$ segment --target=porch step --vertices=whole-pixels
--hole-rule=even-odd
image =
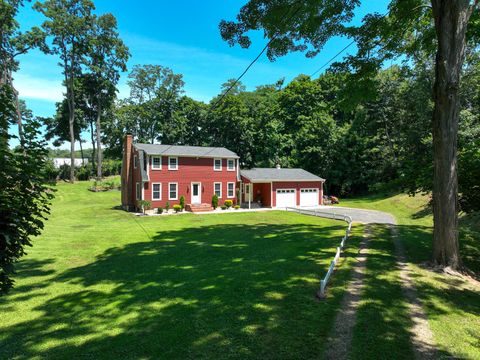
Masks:
[[[187,211],[194,212],[199,212],[212,211],[213,209],[212,205],[207,203],[203,203],[201,204],[186,204],[185,209]]]

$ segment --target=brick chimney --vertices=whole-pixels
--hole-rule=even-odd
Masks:
[[[132,192],[132,182],[131,161],[132,143],[133,139],[132,134],[128,133],[124,137],[123,156],[122,162],[121,183],[121,196],[123,210],[124,209],[128,211],[133,207]]]

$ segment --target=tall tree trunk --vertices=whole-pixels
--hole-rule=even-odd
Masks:
[[[70,147],[70,161],[71,159],[70,168],[70,183],[74,183],[75,177],[75,161],[74,163],[75,155],[75,135],[74,131],[75,115],[74,92],[74,81],[72,71],[71,69],[69,74],[69,69],[68,64],[66,58],[64,60],[64,66],[65,82],[67,89],[67,101],[69,113],[69,121]]]
[[[96,152],[95,141],[94,128],[93,121],[90,121],[90,131],[92,147],[93,148],[92,153],[91,162],[92,160],[92,169],[95,169],[95,164]]]
[[[101,105],[101,101],[99,98],[98,103],[97,109],[96,130],[97,152],[97,178],[100,179],[102,178],[102,157],[101,136],[101,112],[102,110]]]
[[[79,135],[79,143],[80,151],[82,162],[82,166],[86,165],[84,163],[84,155],[83,150],[81,137]]]
[[[461,266],[458,238],[458,212],[457,143],[459,108],[459,82],[465,51],[465,34],[471,9],[468,0],[432,0],[432,7],[438,44],[435,68],[435,81],[433,89],[433,94],[435,103],[432,122],[433,132],[434,173],[433,182],[433,214],[434,218],[433,251],[434,263],[456,269]]]
[[[70,172],[70,183],[74,183],[75,169],[74,171],[75,166],[74,162],[75,156],[75,144],[74,123],[74,119],[75,121],[73,110],[74,112],[73,107],[70,103],[70,101],[68,101],[69,105],[69,124],[70,140],[71,146],[70,151],[71,155],[70,157],[71,161]]]

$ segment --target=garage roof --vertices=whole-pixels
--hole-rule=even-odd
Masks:
[[[180,156],[192,157],[225,158],[239,158],[237,154],[225,148],[221,147],[213,147],[191,146],[174,145],[154,144],[135,143],[134,146],[139,150],[143,150],[146,154],[151,155]]]
[[[247,170],[241,170],[241,175],[253,182],[260,182],[283,181],[325,181],[325,180],[305,170],[298,168],[254,168]]]

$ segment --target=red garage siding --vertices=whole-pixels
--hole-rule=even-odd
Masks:
[[[181,196],[185,196],[185,204],[191,203],[191,182],[201,182],[201,203],[210,203],[214,192],[214,182],[221,182],[222,186],[222,196],[219,200],[219,204],[223,204],[225,200],[230,199],[235,201],[236,190],[237,186],[237,170],[231,171],[227,171],[227,159],[222,159],[222,171],[214,171],[213,166],[214,158],[208,158],[184,157],[178,157],[178,170],[168,170],[168,156],[162,156],[162,170],[151,169],[151,156],[149,162],[149,182],[145,189],[144,198],[152,203],[152,208],[165,207],[167,200],[171,205],[178,204]],[[152,199],[152,183],[162,183],[162,199],[158,201]],[[177,200],[169,200],[169,183],[178,183],[178,188]],[[235,183],[234,197],[227,197],[227,182]]]

